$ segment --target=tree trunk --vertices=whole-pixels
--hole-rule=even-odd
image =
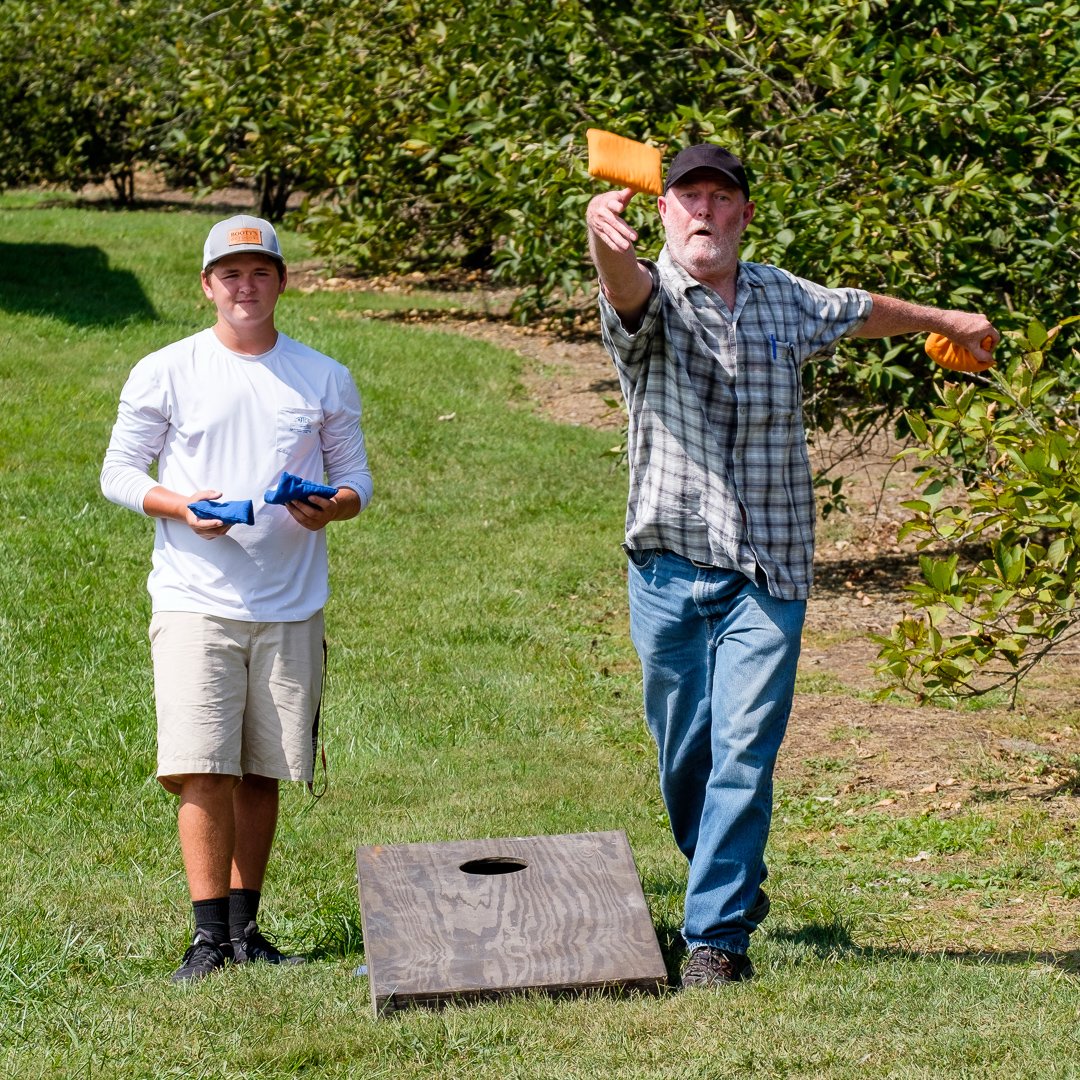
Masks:
[[[286,213],[288,200],[292,190],[292,176],[286,169],[277,174],[269,170],[260,177],[260,194],[259,215],[272,222],[280,222]]]

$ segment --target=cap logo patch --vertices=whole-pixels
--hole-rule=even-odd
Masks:
[[[228,242],[229,246],[233,246],[241,244],[262,244],[261,230],[257,228],[237,228],[228,232]]]

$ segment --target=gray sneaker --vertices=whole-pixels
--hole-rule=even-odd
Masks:
[[[203,978],[224,967],[231,957],[231,947],[227,944],[218,944],[197,931],[191,945],[184,954],[180,967],[171,976],[171,981],[175,983],[189,982]]]
[[[748,980],[753,977],[753,968],[749,958],[745,955],[703,945],[694,948],[682,973],[682,984],[684,988],[721,986],[730,983]]]
[[[255,921],[250,921],[240,937],[232,939],[232,951],[234,961],[239,964],[253,962],[294,965],[306,963],[305,957],[297,955],[287,955],[282,953],[271,940],[260,931]]]

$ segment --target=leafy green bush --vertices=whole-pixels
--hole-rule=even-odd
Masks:
[[[925,696],[970,696],[1007,686],[1014,696],[1021,679],[1042,659],[1080,633],[1080,610],[1076,605],[1080,553],[1080,389],[1076,384],[1077,350],[1072,348],[1069,365],[1047,366],[1047,353],[1074,316],[1048,331],[1036,320],[1018,337],[1016,357],[980,380],[944,384],[928,421],[911,413],[907,423],[919,443],[909,451],[921,462],[925,486],[919,498],[903,504],[914,513],[899,535],[918,537],[920,548],[935,551],[920,558],[924,581],[912,588],[912,601],[921,613],[901,620],[888,637],[880,638],[882,670],[893,682]]]
[[[299,190],[322,192],[334,188],[348,172],[361,144],[380,128],[379,101],[371,95],[371,45],[381,42],[394,27],[376,24],[380,7],[369,0],[264,0],[258,3],[215,6],[210,10],[184,9],[174,50],[177,84],[177,120],[164,140],[157,157],[174,179],[209,190],[249,181],[256,190],[259,214],[277,222],[284,217],[290,195]]]
[[[1070,238],[1077,232],[1077,135],[1072,108],[1080,83],[1080,42],[1070,29],[1077,4],[961,0],[909,3],[797,0],[783,6],[673,4],[653,15],[612,3],[559,5],[554,13],[523,2],[425,3],[403,0],[390,8],[409,45],[371,60],[382,125],[374,143],[359,131],[352,165],[343,168],[329,198],[313,201],[301,220],[321,254],[367,273],[427,269],[454,261],[488,268],[496,281],[521,287],[517,308],[520,319],[592,303],[594,275],[585,254],[582,211],[598,185],[586,176],[584,130],[590,124],[649,141],[670,153],[693,141],[716,140],[735,148],[747,161],[758,211],[743,254],[832,285],[857,285],[936,305],[983,308],[1003,326],[1038,309],[1070,309],[1080,303]],[[812,428],[864,432],[932,402],[933,384],[917,342],[854,345],[806,370]],[[647,199],[630,206],[643,254],[656,254],[662,236]]]
[[[132,0],[122,6],[106,0],[75,0],[62,4],[41,4],[18,0],[0,3],[0,110],[5,118],[0,130],[0,185],[43,182],[64,184],[75,190],[87,183],[109,182],[119,203],[133,201],[136,167],[156,157],[158,144],[172,114],[173,96],[168,68],[175,16],[174,5],[165,0]]]
[[[207,190],[241,181],[256,186],[261,213],[277,219],[298,190],[309,197],[294,219],[331,266],[372,274],[465,266],[518,289],[518,317],[575,313],[591,307],[595,278],[585,253],[583,208],[599,185],[587,176],[584,131],[592,125],[651,142],[668,154],[696,140],[722,141],[744,156],[758,209],[744,253],[830,285],[857,285],[936,305],[982,308],[1004,327],[1025,325],[1036,311],[1080,309],[1074,238],[1080,230],[1080,140],[1074,103],[1080,99],[1080,4],[1067,0],[796,0],[780,5],[676,1],[655,10],[604,0],[543,6],[517,0],[231,0],[218,4],[76,0],[61,6],[9,0],[0,6],[0,104],[12,119],[0,132],[0,182],[111,180],[126,199],[137,162],[159,165],[184,183]],[[930,405],[934,390],[917,343],[861,344],[807,369],[811,427],[859,433]],[[638,198],[629,211],[645,254],[656,254],[662,236],[649,201]]]

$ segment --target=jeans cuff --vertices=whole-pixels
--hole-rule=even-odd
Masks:
[[[740,955],[746,955],[749,947],[749,936],[737,934],[728,938],[704,940],[688,937],[683,933],[688,953],[699,947],[709,947]]]

